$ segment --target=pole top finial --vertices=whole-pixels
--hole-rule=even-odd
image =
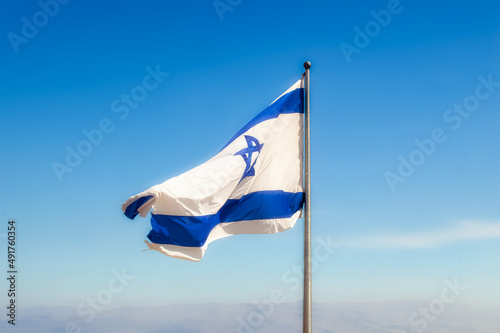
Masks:
[[[311,63],[310,61],[306,61],[303,65],[306,70],[307,70],[311,68]]]

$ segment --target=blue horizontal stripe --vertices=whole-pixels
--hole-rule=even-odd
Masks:
[[[168,244],[191,247],[202,247],[211,231],[218,223],[265,219],[273,219],[288,218],[302,208],[304,197],[304,193],[292,193],[281,191],[262,191],[248,194],[239,199],[234,199],[228,200],[216,214],[201,216],[178,216],[153,214],[151,219],[152,229],[148,236],[152,242],[160,244]]]
[[[139,214],[138,209],[150,199],[154,197],[151,195],[147,196],[141,197],[130,204],[126,209],[124,213],[129,219],[134,219],[136,215],[138,215]]]
[[[298,88],[282,96],[276,101],[270,105],[264,110],[260,113],[248,123],[233,136],[224,146],[221,151],[224,149],[235,140],[250,129],[260,123],[267,120],[277,118],[280,114],[299,113],[304,113],[304,106],[303,102],[304,88]]]

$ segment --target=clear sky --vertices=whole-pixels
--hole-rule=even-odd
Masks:
[[[202,163],[215,155],[231,136],[300,77],[304,60],[311,61],[313,248],[329,242],[340,245],[330,252],[318,249],[314,274],[314,301],[322,302],[415,299],[430,300],[439,296],[446,279],[468,285],[458,302],[496,306],[500,297],[500,65],[500,2],[491,0],[465,1],[257,1],[222,1],[218,12],[212,1],[73,1],[43,7],[35,2],[3,1],[0,5],[0,242],[0,258],[5,258],[7,220],[16,219],[18,228],[19,305],[26,306],[78,305],[108,286],[115,270],[135,277],[121,293],[115,295],[108,307],[200,302],[257,302],[268,299],[273,289],[282,290],[289,301],[301,299],[296,272],[302,268],[302,220],[291,230],[275,235],[240,235],[212,242],[202,262],[194,263],[171,258],[153,251],[143,252],[145,238],[150,229],[149,217],[129,221],[120,210],[126,198]],[[81,150],[86,156],[68,158],[68,151]],[[6,283],[1,280],[1,300],[5,300]]]

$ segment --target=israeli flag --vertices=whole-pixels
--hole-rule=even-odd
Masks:
[[[152,229],[147,236],[151,242],[146,242],[149,248],[172,257],[194,261],[198,261],[203,257],[208,245],[213,241],[225,237],[238,234],[267,234],[280,232],[292,228],[300,214],[304,202],[303,177],[303,134],[304,94],[303,77],[234,135],[212,159],[193,169],[129,198],[121,207],[127,218],[133,219],[137,215],[145,217],[152,207],[151,218]]]

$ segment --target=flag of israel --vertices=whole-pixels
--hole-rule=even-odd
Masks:
[[[297,82],[234,135],[214,157],[203,164],[193,169],[129,198],[122,206],[123,213],[132,220],[138,214],[144,218],[152,207],[151,218],[152,229],[147,236],[152,243],[146,242],[149,248],[176,258],[198,261],[202,258],[209,243],[217,239],[237,234],[261,234],[276,233],[292,228],[299,216],[304,201],[303,178],[303,124],[304,100],[303,78]]]

